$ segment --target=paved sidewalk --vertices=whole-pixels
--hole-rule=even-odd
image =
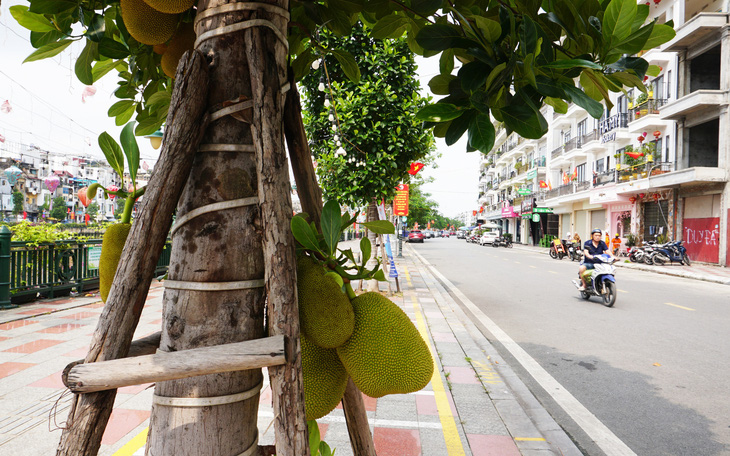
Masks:
[[[620,261],[616,262],[615,266],[655,273],[728,285],[730,285],[730,268],[706,263],[693,262],[691,266],[681,265],[677,263],[660,266],[629,262],[627,257],[620,257]],[[548,254],[548,248],[543,247],[519,244],[514,244],[514,247],[532,251],[542,254]]]
[[[411,250],[410,246],[404,245],[404,256],[395,260],[402,292],[391,297],[410,317],[430,346],[437,367],[431,382],[424,390],[409,395],[392,395],[377,399],[364,397],[378,456],[456,456],[581,455],[568,437],[536,400],[440,283]],[[61,371],[68,363],[85,355],[102,307],[97,295],[43,301],[0,313],[0,454],[45,455],[54,453],[60,434],[56,427],[62,424],[69,406],[70,395],[65,393],[60,378]],[[105,433],[100,455],[126,456],[143,454],[153,391],[149,384],[120,389],[110,423]],[[323,439],[342,456],[352,455],[342,411],[340,407],[319,421]],[[163,290],[158,283],[150,292],[135,338],[143,337],[160,329]],[[273,444],[271,390],[267,383],[261,394],[258,426],[261,444]],[[346,246],[357,250],[358,242],[348,242]]]

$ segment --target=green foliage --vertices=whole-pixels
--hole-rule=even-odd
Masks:
[[[86,213],[90,216],[92,220],[94,220],[100,209],[97,203],[91,203],[86,209]]]
[[[317,423],[314,419],[307,421],[309,436],[309,444],[311,456],[334,456],[335,450],[331,449],[328,444],[322,441]]]
[[[13,208],[12,213],[16,215],[22,212],[23,212],[24,208],[24,197],[22,193],[18,191],[14,191],[12,195],[13,203]]]
[[[411,184],[409,191],[409,206],[408,225],[413,227],[416,222],[421,228],[425,228],[430,221],[435,221],[431,228],[438,229],[444,229],[449,225],[459,226],[459,222],[445,217],[438,212],[438,203],[431,199],[429,193],[425,193],[421,188],[420,182],[416,181]]]
[[[26,221],[21,222],[8,226],[13,234],[12,240],[26,242],[36,246],[43,243],[67,240],[82,240],[86,238],[75,234],[62,229],[58,226],[54,224],[36,224]]]
[[[50,212],[49,217],[58,220],[62,220],[66,219],[67,215],[67,209],[66,202],[62,196],[58,196],[53,199],[52,207],[53,206],[52,210]]]
[[[294,237],[297,242],[297,252],[298,256],[306,254],[336,273],[347,282],[358,279],[376,279],[382,281],[386,280],[378,262],[371,270],[365,267],[367,262],[370,258],[372,249],[370,242],[366,237],[361,240],[361,260],[359,265],[351,249],[341,250],[337,248],[341,235],[356,221],[356,216],[351,216],[347,213],[342,214],[338,203],[333,200],[327,202],[324,206],[321,219],[322,234],[318,233],[313,223],[307,223],[307,214],[297,214],[291,221],[291,229]],[[395,230],[392,223],[385,221],[375,221],[361,224],[377,234],[394,234]],[[343,291],[347,291],[345,282]]]
[[[348,39],[339,38],[330,33],[321,33],[320,41],[330,48],[345,49],[360,69],[359,83],[348,79],[347,71],[337,66],[337,54],[324,56],[324,64],[304,77],[301,82],[306,96],[304,121],[312,152],[318,163],[317,173],[326,197],[353,206],[364,205],[373,198],[393,198],[398,183],[409,180],[407,171],[413,161],[427,161],[427,156],[433,148],[433,138],[420,122],[415,120],[415,115],[428,101],[418,94],[419,85],[415,78],[415,61],[405,39],[393,40],[380,40],[372,38],[370,30],[357,23]],[[318,87],[322,79],[332,82],[325,92],[320,91]],[[336,116],[337,130],[333,130],[329,116]],[[325,106],[325,94],[331,97],[331,107]],[[345,156],[338,155],[337,150],[341,147],[347,152]]]
[[[121,146],[105,131],[100,136],[98,142],[109,164],[123,181],[124,175],[124,156],[127,160],[129,173],[132,181],[133,190],[128,192],[123,189],[111,191],[97,183],[92,184],[88,190],[89,198],[94,198],[99,188],[103,190],[106,198],[113,194],[118,198],[117,209],[120,203],[125,204],[119,217],[122,223],[130,223],[132,210],[136,200],[144,194],[146,187],[136,189],[136,178],[139,167],[140,151],[134,133],[134,122],[129,122],[123,129],[120,136]],[[117,216],[117,210],[114,215]]]

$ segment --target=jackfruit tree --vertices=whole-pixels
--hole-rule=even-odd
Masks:
[[[135,134],[150,134],[166,123],[161,159],[152,176],[137,220],[132,226],[108,300],[85,362],[125,357],[177,203],[169,277],[179,288],[167,287],[160,351],[174,351],[260,338],[266,334],[287,334],[287,364],[269,369],[274,394],[276,455],[309,455],[301,382],[294,243],[288,223],[292,216],[284,133],[292,156],[303,168],[308,154],[294,84],[321,54],[331,54],[350,79],[358,80],[357,64],[349,52],[319,44],[318,32],[324,29],[346,37],[358,20],[371,27],[375,39],[405,37],[410,50],[420,55],[439,58],[441,72],[428,83],[432,93],[445,97],[421,109],[416,117],[451,144],[467,133],[469,149],[486,153],[494,146],[494,121],[527,138],[539,138],[548,128],[540,109],[546,103],[561,111],[572,101],[598,119],[610,94],[631,86],[645,92],[642,77],[657,70],[636,54],[673,38],[672,24],[645,23],[650,8],[633,0],[457,0],[343,0],[255,2],[204,0],[178,16],[178,23],[194,23],[197,50],[182,57],[174,83],[160,67],[162,56],[133,36],[117,0],[31,0],[28,6],[13,6],[10,13],[31,32],[30,41],[37,49],[26,61],[56,56],[76,40],[86,44],[74,64],[77,78],[88,85],[115,69],[119,77],[118,100],[109,110],[120,126],[136,117]],[[215,454],[239,454],[256,445],[257,394],[249,399],[201,409],[153,405],[148,446],[150,454],[209,455],[211,441],[216,442]],[[58,455],[96,455],[114,402],[115,390],[75,396],[58,450]],[[262,381],[259,369],[158,382],[154,395],[188,399],[200,396],[228,396],[252,390]],[[314,222],[322,204],[315,198],[302,198]],[[317,195],[313,184],[297,184],[299,195]],[[212,283],[236,284],[238,288],[213,290]],[[265,287],[241,288],[241,284],[263,283]],[[192,282],[199,290],[183,289]],[[290,67],[294,78],[286,80]]]

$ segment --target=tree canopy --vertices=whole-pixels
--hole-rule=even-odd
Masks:
[[[428,101],[418,94],[419,84],[415,77],[415,64],[413,55],[404,39],[373,40],[368,29],[357,23],[348,39],[335,37],[331,32],[323,32],[320,41],[331,47],[345,50],[356,59],[361,76],[357,83],[347,78],[332,56],[325,56],[322,61],[315,61],[317,69],[304,77],[301,82],[305,95],[304,121],[310,143],[310,148],[318,164],[317,171],[321,185],[328,199],[336,199],[351,206],[359,206],[374,198],[392,198],[397,184],[407,180],[409,165],[415,161],[427,161],[434,144],[432,135],[415,116]]]

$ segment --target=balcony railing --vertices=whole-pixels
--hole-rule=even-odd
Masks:
[[[563,146],[560,146],[552,151],[551,153],[551,157],[554,158],[558,157],[559,156],[563,153]]]
[[[600,139],[597,128],[596,130],[595,128],[592,132],[585,134],[581,136],[581,144],[585,145],[586,144],[591,141]]]
[[[541,167],[547,166],[546,165],[546,157],[544,156],[540,156],[542,157],[534,158],[530,164],[530,168]]]
[[[624,112],[622,113],[618,113],[604,120],[599,123],[598,134],[602,135],[614,129],[619,128],[628,128],[628,113]]]
[[[653,163],[645,163],[626,168],[622,167],[620,171],[618,171],[618,182],[625,182],[647,178],[647,177],[654,176],[674,171],[674,163],[670,162],[655,162]]]
[[[578,138],[572,138],[567,141],[566,142],[564,146],[565,153],[566,153],[574,149],[579,148],[581,147],[581,143],[578,140]]]
[[[649,99],[642,103],[634,107],[629,110],[630,122],[637,120],[647,115],[654,114],[659,114],[659,108],[667,103],[667,99]]]
[[[615,182],[616,178],[616,174],[615,170],[611,170],[601,173],[595,175],[593,181],[593,185],[596,186],[604,185],[610,183]]]

